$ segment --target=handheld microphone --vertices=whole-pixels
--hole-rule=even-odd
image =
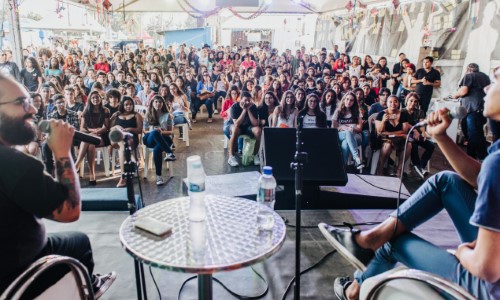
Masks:
[[[98,146],[101,142],[101,139],[98,137],[75,130],[73,139],[77,141],[80,141],[88,143],[94,145]],[[39,123],[38,127],[41,132],[48,134],[50,134],[50,129],[51,129],[50,125],[50,121],[44,120],[43,120]]]
[[[116,143],[117,143],[129,138],[132,138],[133,136],[132,134],[128,132],[124,132],[117,128],[114,129],[109,132],[109,138],[111,142]]]
[[[462,119],[467,115],[467,111],[465,107],[461,106],[458,106],[448,112],[448,117],[450,117],[452,119]],[[428,120],[425,120],[420,122],[413,126],[416,128],[416,127],[420,127],[428,125]]]

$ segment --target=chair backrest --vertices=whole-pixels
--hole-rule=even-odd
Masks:
[[[362,286],[361,295],[360,299],[368,300],[409,299],[449,299],[445,296],[449,296],[453,299],[464,300],[477,300],[470,293],[460,286],[441,277],[427,272],[411,269],[404,269],[396,271],[389,271],[378,276],[377,281],[374,285],[370,283],[367,284],[369,291],[363,290],[364,284]]]
[[[375,120],[378,114],[378,112],[376,113],[374,113],[368,117],[369,131],[372,133],[375,127]]]
[[[144,117],[145,116],[147,111],[147,107],[142,105],[135,105],[135,112],[139,113],[140,114]]]
[[[50,255],[41,258],[30,265],[27,270],[17,277],[0,296],[0,300],[13,300],[24,299],[23,295],[35,280],[45,274],[43,273],[56,266],[65,265],[69,267],[70,272],[36,298],[36,300],[61,299],[78,299],[93,300],[94,296],[89,275],[85,266],[75,259],[69,257],[57,255]]]

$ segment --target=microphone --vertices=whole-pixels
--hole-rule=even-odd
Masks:
[[[117,128],[114,129],[109,132],[109,138],[111,142],[116,143],[117,143],[129,138],[132,138],[133,136],[132,134],[128,132],[124,132]]]
[[[77,141],[81,141],[84,142],[94,145],[98,146],[101,142],[101,138],[92,135],[75,130],[73,139]],[[38,129],[42,132],[48,134],[50,134],[50,121],[46,120],[42,120],[39,124]]]
[[[467,115],[467,111],[465,107],[461,106],[458,106],[448,112],[448,117],[450,117],[452,119],[462,119]],[[422,127],[428,125],[428,120],[423,120],[412,127]]]

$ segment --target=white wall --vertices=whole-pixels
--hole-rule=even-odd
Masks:
[[[223,45],[230,45],[231,39],[231,33],[232,29],[250,29],[254,30],[258,29],[274,31],[273,36],[272,46],[282,51],[288,48],[295,49],[303,45],[310,49],[314,42],[314,35],[317,15],[312,14],[304,15],[274,15],[263,15],[251,20],[244,20],[235,16],[224,18],[226,20],[221,22],[222,31],[221,38]]]

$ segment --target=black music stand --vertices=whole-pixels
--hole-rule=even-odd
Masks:
[[[347,185],[347,177],[340,147],[337,129],[328,128],[318,129],[268,128],[264,128],[261,158],[265,166],[273,166],[273,174],[279,184],[289,185],[295,183],[296,236],[295,259],[295,300],[300,299],[300,247],[301,235],[300,231],[301,219],[302,194],[305,200],[310,202],[319,201],[319,185],[342,186]],[[316,193],[307,192],[307,188],[303,191],[304,187],[312,188]]]

